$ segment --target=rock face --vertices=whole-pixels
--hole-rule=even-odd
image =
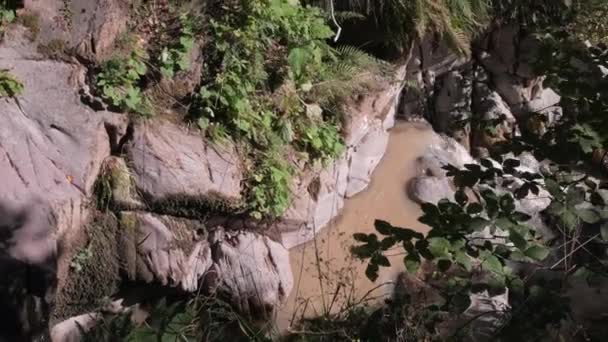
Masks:
[[[127,156],[137,190],[148,200],[157,201],[180,198],[198,199],[202,201],[215,197],[229,201],[235,202],[241,199],[242,167],[234,149],[230,146],[216,146],[205,141],[199,133],[191,132],[174,124],[164,121],[153,121],[135,125],[132,141],[126,145]]]
[[[113,52],[115,42],[119,36],[125,32],[129,15],[129,3],[121,0],[105,0],[95,1],[79,0],[67,1],[43,0],[24,0],[23,5],[23,14],[35,17],[36,26],[33,38],[42,46],[62,45],[63,48],[73,50],[82,58],[98,61],[109,57]]]
[[[123,234],[121,241],[121,263],[131,280],[155,281],[165,286],[177,287],[188,292],[194,292],[202,285],[210,292],[218,292],[224,294],[238,307],[245,312],[264,315],[272,313],[273,309],[287,298],[293,285],[293,279],[287,250],[280,244],[263,235],[245,231],[231,232],[218,227],[207,236],[205,225],[197,221],[141,212],[122,212],[121,217],[121,227]]]
[[[0,205],[9,207],[24,214],[11,226],[2,226],[3,234],[9,234],[8,240],[2,239],[11,246],[5,253],[14,260],[24,263],[22,267],[47,267],[53,273],[57,270],[59,278],[67,271],[70,255],[58,252],[69,251],[79,238],[80,228],[87,218],[89,200],[101,163],[110,153],[110,145],[106,127],[126,125],[124,121],[114,114],[106,112],[94,112],[79,101],[78,90],[83,81],[85,71],[82,66],[59,62],[42,60],[30,44],[25,44],[18,31],[7,35],[0,47],[0,69],[7,69],[24,84],[24,92],[15,98],[0,98],[0,114],[4,122],[0,127],[0,177],[2,181],[2,191],[0,195]]]
[[[347,108],[349,119],[345,125],[347,150],[343,156],[315,174],[305,176],[294,182],[293,199],[292,204],[287,210],[280,223],[276,225],[281,235],[282,243],[288,249],[309,241],[334,218],[338,215],[344,204],[344,199],[353,196],[368,187],[372,173],[385,153],[389,137],[389,129],[393,127],[406,68],[402,66],[397,70],[393,82],[383,80],[375,91]]]
[[[285,300],[293,288],[293,280],[288,251],[280,244],[265,236],[261,236],[250,232],[226,232],[222,230],[215,230],[210,237],[211,249],[213,257],[213,263],[205,280],[206,286],[230,294],[234,304],[244,312],[266,316],[273,312],[274,308]]]

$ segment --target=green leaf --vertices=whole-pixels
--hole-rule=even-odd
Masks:
[[[439,237],[436,237],[428,239],[429,244],[428,248],[431,253],[432,253],[434,257],[439,258],[449,256],[449,250],[451,246],[449,241],[445,238]]]
[[[464,206],[468,201],[468,197],[463,189],[459,189],[455,194],[455,198],[456,202],[462,206]]]
[[[414,230],[406,228],[393,227],[392,230],[392,234],[393,234],[400,240],[410,240],[413,238],[417,239],[421,239],[425,237],[422,233],[414,231]]]
[[[487,271],[495,273],[501,274],[503,273],[503,269],[502,264],[499,259],[495,256],[491,254],[488,254],[485,258],[482,263],[482,268]]]
[[[378,277],[378,273],[379,269],[378,265],[370,263],[367,267],[365,273],[368,279],[374,282],[376,281]]]
[[[437,262],[438,269],[442,272],[444,272],[448,271],[452,264],[451,260],[447,259],[439,259]]]
[[[385,221],[381,220],[375,220],[374,224],[376,231],[383,235],[390,235],[392,231],[393,226],[389,223]]]
[[[577,216],[581,218],[585,223],[592,224],[597,223],[600,219],[600,217],[598,213],[591,209],[580,209],[576,211]]]
[[[380,242],[380,248],[385,251],[391,248],[395,245],[397,241],[396,240],[393,236],[389,236],[385,238]]]
[[[525,213],[521,212],[513,212],[511,216],[511,218],[519,222],[525,222],[530,220],[531,218],[531,216]]]
[[[604,241],[608,242],[608,222],[604,222],[600,227],[600,232],[601,236]]]
[[[499,204],[503,211],[510,213],[514,211],[515,210],[515,206],[514,199],[511,194],[506,194],[500,197]]]
[[[564,195],[562,190],[558,183],[556,182],[552,179],[545,179],[545,185],[547,190],[556,200],[560,200],[564,198]]]
[[[369,258],[377,251],[377,247],[370,243],[365,244],[357,246],[352,246],[351,249],[351,253],[357,257],[363,259]]]
[[[372,258],[372,262],[380,266],[389,267],[391,265],[387,257],[383,255],[379,254],[375,254]]]
[[[524,250],[527,246],[527,240],[518,232],[514,229],[510,229],[509,232],[509,237],[510,241],[514,244],[517,249]]]
[[[524,254],[529,257],[535,260],[540,261],[544,260],[548,255],[549,255],[550,251],[547,247],[539,245],[534,245],[525,250]]]
[[[459,252],[456,252],[454,260],[459,264],[464,267],[467,271],[471,271],[472,268],[471,259],[467,254],[461,251],[457,251]]]
[[[584,202],[586,192],[584,188],[576,186],[575,186],[568,188],[566,199],[568,206],[574,206]]]
[[[408,272],[413,274],[417,272],[420,266],[420,259],[418,255],[416,254],[408,254],[404,259],[404,263],[406,268]]]
[[[357,233],[353,234],[354,239],[357,241],[363,242],[367,242],[368,241],[368,237],[367,234],[360,233]]]
[[[469,226],[471,230],[476,231],[481,231],[487,227],[490,223],[490,221],[480,217],[476,217],[471,220],[470,226]]]

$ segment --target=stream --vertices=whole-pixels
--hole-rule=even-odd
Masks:
[[[413,122],[399,122],[392,130],[386,154],[374,172],[371,183],[365,191],[346,201],[343,211],[333,224],[322,230],[314,240],[290,250],[290,261],[294,277],[294,287],[286,303],[279,310],[276,324],[280,331],[287,331],[302,318],[312,318],[328,313],[336,314],[356,304],[366,304],[372,306],[379,303],[392,293],[393,282],[405,268],[403,262],[403,252],[399,247],[387,255],[392,266],[380,269],[379,278],[373,283],[365,275],[366,264],[350,255],[350,247],[355,243],[353,233],[375,233],[374,224],[375,219],[385,220],[396,226],[406,227],[425,233],[428,228],[417,220],[421,213],[419,206],[407,197],[406,187],[408,180],[418,175],[416,161],[424,152],[434,134],[429,124]]]

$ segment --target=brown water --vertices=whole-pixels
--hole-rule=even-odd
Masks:
[[[365,233],[375,232],[373,225],[375,219],[383,219],[397,226],[406,227],[426,233],[427,227],[416,220],[421,214],[419,207],[407,197],[406,188],[407,181],[417,175],[416,160],[432,140],[433,132],[426,124],[401,122],[392,130],[386,154],[373,175],[372,182],[367,190],[348,200],[339,219],[331,226],[321,231],[315,240],[290,250],[290,260],[294,277],[294,287],[288,300],[278,313],[277,323],[279,330],[284,331],[303,317],[314,317],[328,312],[337,313],[354,304],[364,303],[373,305],[392,292],[392,283],[400,272],[404,271],[402,248],[398,248],[388,253],[391,267],[382,268],[376,282],[369,281],[365,275],[366,264],[352,257],[350,249],[354,242],[353,234],[358,232]]]

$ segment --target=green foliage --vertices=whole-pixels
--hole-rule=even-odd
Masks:
[[[531,218],[527,214],[516,211],[514,197],[509,193],[500,195],[489,187],[485,187],[480,193],[479,201],[471,202],[465,192],[465,188],[472,188],[481,183],[496,186],[496,177],[521,178],[527,181],[514,193],[519,199],[527,196],[529,192],[538,193],[540,175],[520,173],[515,169],[518,165],[514,159],[506,159],[500,168],[496,167],[488,160],[481,166],[476,164],[466,165],[466,169],[460,170],[452,166],[446,167],[449,176],[453,176],[455,184],[461,189],[456,193],[455,202],[443,200],[436,205],[428,203],[421,205],[424,214],[419,220],[432,228],[425,237],[408,229],[394,227],[387,222],[376,221],[375,226],[377,231],[385,237],[376,245],[375,233],[365,238],[361,236],[354,237],[365,244],[353,248],[353,253],[361,258],[370,260],[367,274],[373,281],[377,276],[378,266],[386,266],[388,260],[377,255],[399,244],[408,252],[403,262],[409,271],[415,272],[422,261],[427,260],[434,262],[443,272],[454,267],[458,267],[467,272],[476,271],[486,271],[491,277],[483,283],[471,284],[478,288],[489,287],[495,290],[500,290],[512,280],[511,271],[504,261],[512,258],[521,261],[542,261],[548,256],[548,249],[540,243],[533,229],[524,223]]]
[[[190,61],[189,59],[191,51],[194,45],[194,36],[195,32],[193,20],[193,17],[187,14],[183,14],[179,16],[180,28],[176,43],[162,49],[159,58],[160,66],[160,70],[163,76],[170,78],[174,76],[175,72],[188,70]]]
[[[142,79],[147,72],[146,61],[147,57],[143,52],[134,50],[129,57],[116,57],[105,62],[101,67],[101,71],[97,74],[96,85],[100,92],[102,97],[113,106],[122,111],[127,111],[143,115],[151,115],[152,112],[150,102],[143,94],[139,84]]]
[[[87,246],[87,247],[80,250],[77,253],[72,259],[70,263],[70,268],[76,272],[79,273],[82,271],[84,266],[89,260],[93,255],[92,251],[91,246]]]
[[[24,88],[22,83],[9,73],[9,70],[0,69],[0,97],[13,97],[18,95],[23,92]]]
[[[93,329],[83,333],[83,341],[106,342],[116,341],[135,342],[178,341],[219,341],[223,340],[232,341],[268,341],[261,330],[254,325],[248,318],[240,315],[226,302],[218,298],[200,296],[192,299],[172,298],[162,298],[149,308],[150,315],[142,325],[137,325],[132,322],[130,312],[106,315]]]
[[[290,182],[292,174],[292,168],[287,161],[282,159],[277,155],[273,156],[271,155],[261,159],[262,164],[258,166],[252,175],[250,197],[251,204],[254,209],[252,213],[254,217],[259,219],[266,215],[270,215],[274,217],[278,217],[286,210],[290,203]]]
[[[0,2],[0,34],[2,31],[2,29],[4,25],[12,22],[15,20],[15,12],[10,3],[8,0],[3,0],[1,1]]]
[[[223,12],[210,21],[211,33],[215,40],[209,45],[210,66],[218,71],[203,83],[193,115],[200,128],[210,136],[230,137],[246,146],[253,167],[249,185],[251,209],[254,216],[279,216],[289,204],[289,186],[293,172],[283,160],[303,158],[304,162],[328,161],[342,153],[344,148],[337,117],[345,94],[335,89],[363,89],[355,84],[361,84],[353,74],[339,74],[337,66],[347,64],[355,71],[363,65],[371,65],[377,62],[351,50],[335,51],[325,41],[334,34],[325,22],[325,17],[318,8],[302,7],[298,1],[276,0],[243,0],[221,6]]]

